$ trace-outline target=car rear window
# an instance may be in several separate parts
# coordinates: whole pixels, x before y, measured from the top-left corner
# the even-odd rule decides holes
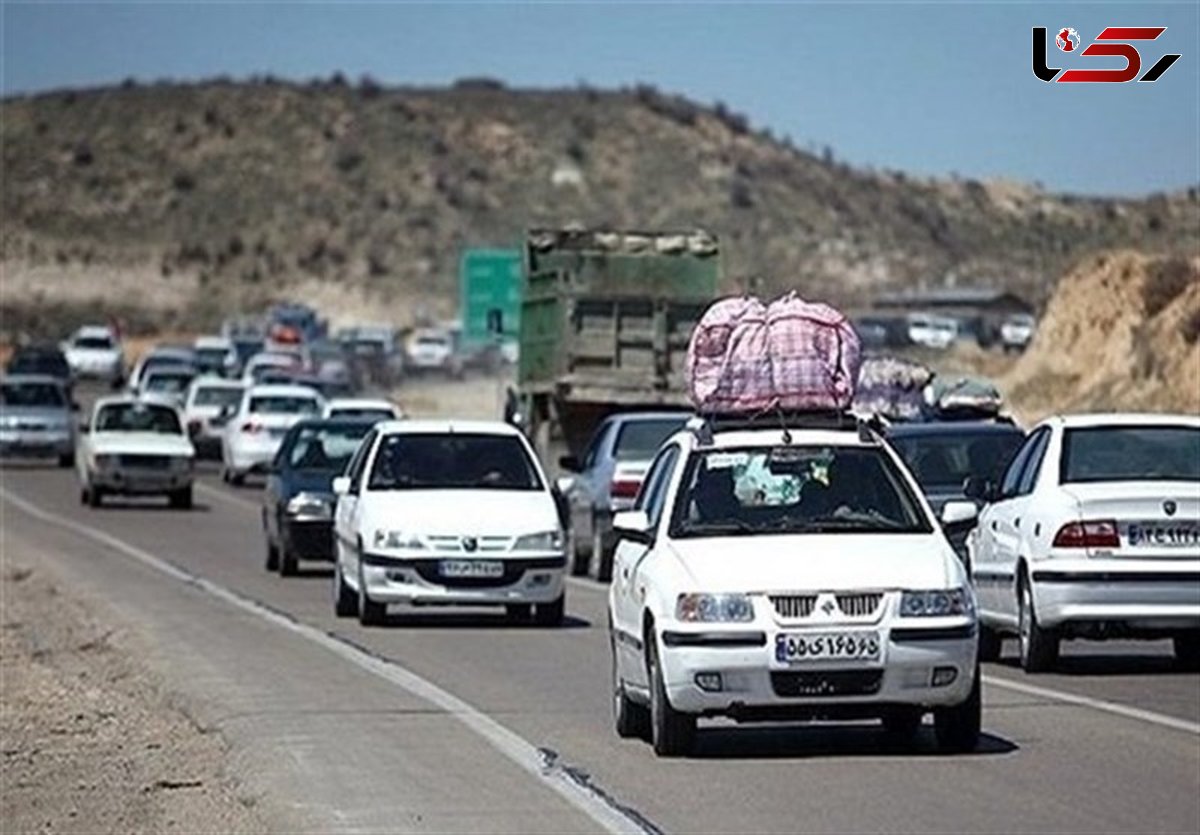
[[[179,392],[185,390],[193,378],[193,375],[185,373],[154,373],[146,378],[146,387],[147,391],[164,392]]]
[[[622,425],[615,443],[614,454],[618,461],[643,460],[652,460],[660,446],[686,423],[687,415],[676,418],[651,419],[628,421]]]
[[[30,382],[28,383],[5,383],[0,386],[0,404],[12,407],[38,407],[53,408],[65,406],[66,401],[60,386],[46,382]]]
[[[74,348],[107,350],[113,348],[113,343],[110,338],[99,336],[77,337],[73,343]]]
[[[266,414],[290,414],[313,413],[319,411],[319,404],[316,399],[297,395],[261,395],[250,398],[249,411],[253,413]]]
[[[286,456],[289,466],[294,469],[330,471],[339,473],[343,471],[363,438],[372,428],[366,423],[333,426],[305,427],[299,429]]]
[[[331,411],[330,416],[334,418],[349,418],[380,421],[393,419],[394,415],[391,411],[381,409],[359,408],[339,408]]]
[[[389,435],[380,440],[367,488],[374,490],[496,489],[501,490],[542,490],[543,486],[534,464],[520,440],[513,436],[463,433],[407,433]]]
[[[241,388],[225,386],[202,386],[197,389],[192,400],[193,405],[200,406],[218,406],[222,407],[236,405],[240,401],[243,392]]]
[[[924,489],[937,488],[961,488],[965,479],[972,476],[997,481],[1015,452],[1024,440],[1023,433],[1015,429],[1011,432],[959,433],[929,434],[892,438],[891,442]]]
[[[153,432],[164,434],[181,434],[182,430],[177,416],[174,410],[167,407],[153,404],[139,402],[104,405],[98,413],[95,424],[97,431]]]
[[[1065,431],[1059,481],[1065,483],[1116,481],[1200,481],[1200,428],[1183,426],[1130,426],[1074,427]]]

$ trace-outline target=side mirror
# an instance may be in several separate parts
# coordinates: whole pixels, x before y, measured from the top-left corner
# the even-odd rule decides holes
[[[995,496],[995,486],[990,480],[980,476],[970,476],[964,480],[963,487],[963,492],[966,497],[975,501],[987,503],[992,501]]]
[[[349,494],[351,482],[349,476],[339,476],[333,479],[332,485],[332,489],[335,495],[340,497]]]
[[[650,544],[653,540],[653,535],[651,523],[646,513],[640,510],[618,512],[614,515],[612,524],[614,530],[619,537],[643,544]]]
[[[942,510],[941,519],[943,526],[953,526],[976,521],[978,517],[978,509],[973,501],[950,501],[945,504]]]
[[[576,473],[580,472],[582,468],[581,463],[577,457],[573,455],[565,455],[560,457],[559,462],[560,468],[565,471]]]
[[[569,494],[574,490],[576,479],[571,476],[563,476],[555,480],[555,488],[557,492],[564,496]]]

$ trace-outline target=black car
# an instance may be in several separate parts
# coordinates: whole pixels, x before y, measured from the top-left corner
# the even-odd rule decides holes
[[[51,345],[29,345],[17,349],[8,361],[5,370],[8,375],[42,375],[52,377],[62,382],[69,396],[73,394],[73,377],[66,357],[58,347]]]
[[[940,516],[943,506],[950,501],[972,500],[963,492],[966,478],[976,478],[996,482],[1025,438],[1024,431],[1009,421],[994,421],[963,421],[897,424],[886,429],[889,441],[904,460],[916,478],[936,514]],[[965,557],[967,529],[952,531],[951,543],[959,554]]]
[[[332,479],[341,474],[362,439],[371,429],[373,422],[360,420],[313,420],[300,421],[288,431],[269,471],[264,492],[263,523],[267,549],[266,568],[286,576],[295,574],[300,560],[333,561],[333,512],[335,500],[332,490]]]

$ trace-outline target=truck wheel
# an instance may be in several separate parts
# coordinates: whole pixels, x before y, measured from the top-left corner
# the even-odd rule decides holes
[[[549,603],[535,605],[534,618],[536,625],[546,627],[556,627],[562,625],[565,614],[565,590],[556,600]]]
[[[981,675],[977,664],[972,689],[966,701],[959,705],[934,709],[935,735],[939,749],[947,753],[966,753],[977,749],[981,730]]]
[[[1059,649],[1059,638],[1056,632],[1041,627],[1038,621],[1032,598],[1031,583],[1028,578],[1023,576],[1019,584],[1019,626],[1020,662],[1023,669],[1029,673],[1046,672],[1053,668],[1058,659]]]
[[[671,704],[665,690],[665,683],[657,653],[655,640],[652,634],[647,636],[647,649],[646,653],[651,691],[651,741],[656,754],[663,757],[675,757],[687,755],[693,747],[696,728],[696,716],[676,711]]]

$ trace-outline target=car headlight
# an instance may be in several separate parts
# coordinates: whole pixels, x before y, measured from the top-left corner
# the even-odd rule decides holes
[[[302,516],[326,519],[332,518],[332,504],[328,498],[311,493],[302,492],[289,499],[286,505],[286,511],[289,516]]]
[[[524,535],[518,537],[512,546],[512,550],[523,551],[537,551],[560,550],[563,546],[563,536],[559,530],[554,530]]]
[[[375,548],[402,550],[423,550],[425,546],[418,537],[413,534],[398,530],[388,530],[380,529],[375,531],[373,542]]]
[[[752,621],[754,617],[753,605],[749,596],[742,594],[680,594],[677,600],[676,619],[683,622],[745,622]]]
[[[974,606],[970,591],[961,588],[946,590],[934,590],[906,591],[902,593],[900,611],[901,617],[932,617],[974,614]]]

